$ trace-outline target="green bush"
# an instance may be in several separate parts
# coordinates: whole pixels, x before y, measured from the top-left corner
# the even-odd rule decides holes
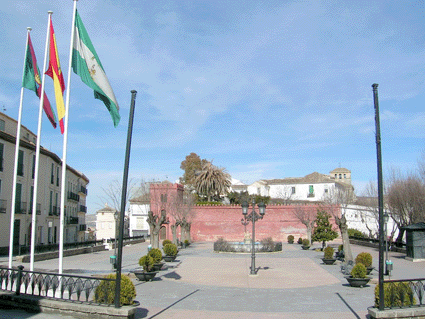
[[[154,264],[154,260],[151,256],[147,255],[143,256],[139,259],[139,265],[143,267],[143,271],[147,272],[151,271],[152,268]]]
[[[163,239],[162,246],[165,246],[166,244],[170,244],[173,242],[171,240],[167,239],[165,239],[164,241]]]
[[[166,244],[163,248],[165,254],[169,256],[176,256],[178,251],[177,252],[177,247],[176,245],[171,243],[172,244]]]
[[[364,265],[367,268],[372,266],[372,257],[370,253],[364,252],[360,252],[355,259],[355,263],[357,264],[360,263]]]
[[[300,237],[297,242],[298,244],[302,244],[303,240],[301,237]]]
[[[365,238],[366,236],[360,231],[356,229],[350,228],[347,230],[349,237],[361,238]]]
[[[344,251],[343,250],[343,244],[342,244],[338,246],[338,252]]]
[[[307,239],[303,239],[302,242],[302,246],[310,246],[310,241]]]
[[[351,276],[354,278],[366,278],[367,272],[366,268],[363,264],[359,263],[354,266],[351,272]]]
[[[287,238],[287,240],[289,244],[293,244],[294,242],[294,236],[293,235],[289,235]]]
[[[413,291],[407,282],[398,282],[388,283],[384,282],[384,307],[393,307],[410,306],[416,304],[416,300],[413,296]],[[379,287],[378,283],[375,287],[375,307],[378,308],[379,306]]]
[[[214,251],[220,251],[227,252],[234,251],[227,241],[222,237],[221,237],[215,242],[214,243]]]
[[[184,242],[185,245],[188,246],[190,245],[190,243],[188,239],[187,238]]]
[[[327,259],[331,259],[333,258],[334,250],[331,246],[327,246],[324,250],[324,258]]]
[[[101,303],[114,304],[115,292],[115,287],[116,281],[101,281],[101,282],[95,291],[95,302]],[[121,280],[120,303],[122,305],[129,305],[133,304],[134,299],[136,296],[136,291],[135,287],[133,283],[129,277],[125,275],[121,275]],[[116,274],[111,274],[106,276],[107,279],[116,279]]]
[[[157,248],[152,248],[148,253],[148,255],[152,257],[153,259],[154,264],[160,263],[162,259],[162,254],[161,250]]]

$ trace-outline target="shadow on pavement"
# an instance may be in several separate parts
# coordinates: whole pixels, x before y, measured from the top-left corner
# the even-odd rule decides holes
[[[160,315],[161,314],[167,310],[171,308],[178,303],[182,301],[192,295],[199,291],[199,289],[197,289],[183,297],[170,305],[167,307],[163,309],[157,313],[149,317],[150,319]]]
[[[361,318],[353,309],[345,300],[339,293],[336,293],[336,294],[342,301],[353,314],[355,317],[355,318],[359,319]]]

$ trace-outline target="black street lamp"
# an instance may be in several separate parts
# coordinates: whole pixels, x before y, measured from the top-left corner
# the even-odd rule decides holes
[[[262,201],[258,206],[259,210],[259,215],[255,210],[255,201],[253,198],[252,203],[252,209],[251,213],[248,214],[249,204],[245,200],[242,204],[242,213],[244,217],[245,222],[243,222],[244,225],[249,223],[250,221],[252,224],[252,237],[251,242],[252,240],[251,257],[251,269],[250,274],[255,276],[256,272],[255,263],[255,222],[260,219],[262,219],[265,214],[265,210],[266,206]]]

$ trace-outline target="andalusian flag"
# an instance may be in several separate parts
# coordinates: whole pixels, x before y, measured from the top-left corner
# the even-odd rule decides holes
[[[75,33],[73,45],[72,64],[73,72],[79,75],[84,83],[94,90],[94,97],[103,101],[111,115],[115,127],[117,126],[120,120],[119,107],[112,89],[107,78],[102,65],[89,37],[80,17],[77,11],[75,11]]]
[[[58,55],[56,41],[52,22],[50,19],[50,32],[49,63],[49,67],[45,74],[49,76],[53,79],[57,110],[58,112],[59,123],[61,128],[61,133],[64,134],[64,126],[63,119],[65,115],[65,110],[63,98],[63,94],[65,87],[63,76],[61,69]]]
[[[41,83],[40,72],[38,68],[36,59],[29,32],[28,35],[28,44],[26,52],[25,63],[25,68],[23,76],[22,86],[35,92],[38,97],[41,98],[41,92],[42,88]],[[56,127],[56,117],[54,112],[51,107],[50,103],[45,92],[44,93],[43,108],[49,120],[55,129]]]

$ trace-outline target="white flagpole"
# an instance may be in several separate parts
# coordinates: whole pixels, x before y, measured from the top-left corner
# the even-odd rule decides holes
[[[15,149],[15,157],[13,178],[12,193],[11,212],[10,229],[9,252],[9,259],[8,268],[12,268],[13,251],[14,229],[16,198],[17,171],[18,167],[19,150],[20,140],[21,124],[22,110],[23,100],[24,88],[22,85],[20,96],[20,102],[18,114],[17,132],[16,136]],[[28,47],[29,39],[29,35],[32,28],[27,26],[27,34],[25,52],[24,62],[23,69],[23,76],[25,73],[26,62]]]
[[[33,199],[32,216],[31,239],[30,265],[30,271],[34,271],[34,259],[35,241],[37,229],[36,224],[36,214],[38,186],[39,167],[40,157],[40,144],[41,138],[42,118],[44,99],[45,78],[45,74],[47,61],[47,57],[49,42],[50,28],[49,30],[51,17],[53,13],[52,11],[48,11],[48,20],[47,29],[45,50],[44,61],[42,72],[42,80],[40,98],[39,111],[38,124],[37,137],[36,150],[35,171],[34,180]]]
[[[65,107],[65,120],[64,127],[63,148],[62,169],[61,192],[60,224],[59,249],[59,274],[63,274],[63,255],[64,233],[64,224],[66,189],[66,168],[67,148],[68,130],[69,108],[70,89],[71,79],[72,54],[73,50],[73,46],[75,31],[75,23],[76,5],[78,0],[74,0],[73,11],[72,23],[70,44],[69,59],[68,72],[67,85]]]

